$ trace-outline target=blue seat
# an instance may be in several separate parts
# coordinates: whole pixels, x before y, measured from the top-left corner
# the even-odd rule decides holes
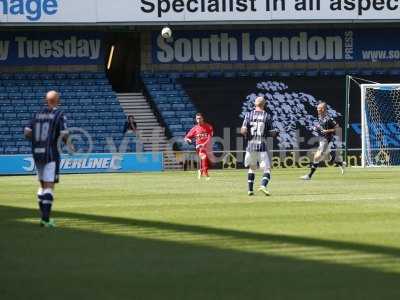
[[[195,73],[193,72],[184,72],[181,74],[181,78],[193,78],[195,77]]]
[[[153,76],[156,78],[169,78],[169,73],[165,73],[161,72],[162,73],[157,73]]]
[[[25,104],[27,105],[21,105],[17,106],[14,108],[15,112],[19,113],[18,114],[19,117],[20,115],[20,113],[27,113],[28,111],[28,105],[25,100]]]
[[[194,115],[194,112],[188,111],[177,111],[176,114],[177,117],[182,118],[186,118],[190,117]]]
[[[175,87],[174,86],[173,84],[161,84],[161,90],[168,91],[173,91]]]
[[[164,118],[169,118],[177,116],[175,115],[177,114],[173,111],[164,111],[163,110],[162,115]]]
[[[20,147],[21,146],[29,147],[30,142],[28,141],[17,141],[16,144],[16,146]]]
[[[39,73],[39,78],[43,80],[52,80],[53,78],[53,73],[41,73],[40,75]]]
[[[334,69],[333,71],[333,75],[336,76],[344,76],[346,75],[346,71],[341,69]]]
[[[259,78],[263,77],[264,73],[263,71],[251,71],[250,74],[251,77],[255,78]]]
[[[96,79],[95,82],[95,84],[100,86],[104,85],[108,85],[109,83],[107,79]]]
[[[292,73],[294,76],[300,77],[305,75],[305,71],[303,70],[293,70]]]
[[[161,88],[160,84],[149,84],[148,86],[147,84],[147,89],[150,91],[157,91],[161,90]]]
[[[186,105],[184,104],[173,104],[172,107],[173,110],[178,111],[182,111],[186,110]]]
[[[173,124],[169,125],[169,129],[172,131],[182,131],[183,129],[181,124],[176,124],[172,125]]]
[[[9,80],[13,79],[13,75],[12,74],[4,73],[0,73],[0,80]]]
[[[172,81],[173,83],[173,79],[171,79],[168,77],[165,77],[161,78],[157,78],[158,83],[161,84],[171,84]]]
[[[16,82],[12,80],[8,80],[3,82],[3,86],[8,87],[14,87],[16,84]]]
[[[174,117],[164,117],[164,122],[168,125],[175,125],[180,124],[180,120]]]
[[[169,78],[173,79],[177,79],[181,78],[181,73],[179,72],[170,72],[169,74]]]
[[[399,76],[400,74],[400,69],[390,69],[388,73],[390,74],[388,75],[395,76]]]
[[[144,78],[153,78],[154,76],[154,75],[152,71],[143,71],[141,75],[143,79]]]
[[[169,104],[161,104],[157,106],[159,111],[161,112],[164,111],[171,111],[171,105]]]
[[[283,77],[290,77],[292,74],[292,72],[287,70],[288,71],[280,71],[278,72],[278,76]]]
[[[360,74],[360,70],[358,69],[349,69],[351,70],[347,70],[347,74],[349,75],[356,76]]]
[[[148,85],[149,84],[157,84],[158,82],[158,80],[154,78],[143,78],[143,80],[144,84]]]
[[[173,104],[182,104],[183,102],[182,98],[180,97],[174,96],[169,98],[169,102]]]
[[[10,133],[15,135],[18,134],[22,134],[23,130],[24,129],[19,126],[13,126],[8,129],[10,129]]]
[[[177,137],[182,137],[182,138],[186,135],[186,131],[184,130],[180,131],[178,130],[174,130],[172,131],[174,136]]]
[[[18,149],[19,154],[28,154],[32,152],[32,151],[31,147],[27,146],[23,146],[19,147],[19,151]]]
[[[225,71],[223,75],[225,78],[236,78],[237,75],[236,72],[232,71]]]
[[[14,75],[14,79],[19,80],[25,80],[26,78],[26,74],[24,73],[17,73]]]
[[[264,76],[267,77],[273,77],[277,75],[277,72],[272,70],[267,70],[269,71],[264,71]]]
[[[237,72],[237,77],[242,78],[246,78],[250,77],[250,73],[247,71],[241,71]]]
[[[321,76],[332,76],[333,74],[333,70],[331,69],[321,69],[323,70],[319,70],[321,71],[319,72]]]
[[[191,103],[183,102],[187,104],[184,105],[186,105],[186,109],[189,110],[193,111],[196,110],[193,104]]]
[[[103,72],[96,72],[92,74],[92,77],[96,79],[104,79],[106,78],[106,74]]]
[[[195,74],[195,77],[198,78],[209,78],[209,73],[207,72],[199,72]]]
[[[364,76],[373,76],[374,74],[374,70],[370,69],[362,69],[360,72],[361,75]]]
[[[5,153],[8,154],[18,154],[18,148],[14,146],[7,146],[5,149]]]
[[[219,71],[210,71],[209,74],[210,78],[219,78],[223,77],[223,72]]]
[[[374,72],[375,75],[379,76],[383,76],[387,74],[387,69],[375,69]]]
[[[29,119],[31,116],[31,114],[27,113],[18,113],[17,117],[21,119]]]
[[[19,88],[11,87],[7,87],[7,91],[9,94],[12,93],[19,93],[20,91],[20,89]]]
[[[309,70],[305,71],[305,75],[308,77],[314,77],[318,76],[319,73],[318,70],[314,69],[315,70]]]
[[[17,117],[16,113],[4,113],[3,115],[4,119],[9,120],[17,119],[15,118]]]
[[[79,78],[84,79],[92,79],[94,74],[95,73],[80,73]]]
[[[79,79],[80,76],[79,73],[66,73],[66,78],[69,79]]]

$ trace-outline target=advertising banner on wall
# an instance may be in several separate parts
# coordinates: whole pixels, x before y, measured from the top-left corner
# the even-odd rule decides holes
[[[161,64],[194,63],[192,64],[205,63],[209,64],[234,63],[261,63],[315,62],[370,61],[394,61],[400,59],[400,41],[392,38],[397,35],[397,29],[389,29],[377,30],[284,30],[276,31],[229,31],[225,32],[217,31],[176,31],[171,39],[163,39],[158,31],[152,34],[152,57],[153,63]]]
[[[212,22],[217,23],[231,21],[237,21],[249,24],[256,22],[295,21],[303,22],[310,21],[349,20],[353,21],[364,20],[395,20],[399,19],[400,3],[396,0],[134,0],[84,0],[0,0],[0,23],[41,23],[45,24],[68,23],[139,23],[143,22],[158,23]]]
[[[69,64],[83,64],[87,65],[92,64],[104,64],[104,44],[102,35],[97,33],[67,32],[55,33],[25,32],[17,32],[13,33],[0,33],[0,65],[49,65],[54,64],[58,65]]]
[[[113,154],[86,154],[69,156],[67,155],[62,156],[60,167],[60,173],[65,174],[72,173],[76,174],[83,173],[113,173],[136,172],[163,171],[163,157],[162,153],[149,153],[119,154],[121,153]],[[35,174],[35,165],[31,155],[7,155],[5,156],[0,156],[0,175],[24,175]]]

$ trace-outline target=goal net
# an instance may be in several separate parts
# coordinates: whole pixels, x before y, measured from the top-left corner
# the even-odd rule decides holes
[[[362,148],[362,167],[374,167],[400,165],[400,149],[399,145],[400,137],[400,84],[361,84],[361,106]]]

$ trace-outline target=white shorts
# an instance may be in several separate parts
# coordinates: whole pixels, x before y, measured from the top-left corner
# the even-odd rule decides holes
[[[270,156],[268,152],[248,152],[247,150],[245,157],[245,166],[246,168],[251,166],[253,167],[257,167],[259,163],[261,169],[267,170],[271,168],[271,163]]]
[[[43,164],[36,164],[37,173],[39,181],[49,182],[53,182],[53,183],[58,181],[58,176],[56,168],[56,162],[49,162],[51,163]]]
[[[332,143],[325,139],[321,139],[319,143],[318,149],[317,151],[321,153],[322,156],[329,154],[329,153],[331,150]]]

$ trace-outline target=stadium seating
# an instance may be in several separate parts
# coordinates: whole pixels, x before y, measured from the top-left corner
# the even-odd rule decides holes
[[[23,137],[23,129],[27,124],[34,113],[44,107],[44,97],[46,92],[53,89],[61,93],[61,106],[67,117],[69,127],[78,127],[84,129],[91,137],[93,144],[92,152],[98,153],[107,152],[111,150],[106,141],[107,138],[112,138],[117,148],[120,144],[123,137],[123,127],[126,117],[104,72],[96,72],[86,73],[32,73],[0,74],[0,154],[26,154],[31,152],[30,143]],[[88,150],[88,138],[76,142],[77,149]],[[134,139],[127,151],[136,151],[136,146]]]
[[[210,71],[188,72],[169,72],[163,73],[143,72],[142,76],[146,84],[167,84],[179,78],[243,78],[282,77],[299,77],[304,76],[308,77],[327,76],[342,76],[346,75],[361,76],[380,76],[388,74],[395,76],[400,75],[400,70],[395,68],[393,69],[378,69],[305,69],[283,70],[264,70],[266,71],[258,70],[242,71],[230,70],[222,71],[214,70]]]
[[[196,112],[195,108],[192,102],[185,92],[181,85],[177,83],[176,79],[182,77],[191,77],[195,76],[195,73],[146,73],[142,73],[143,81],[152,100],[163,119],[170,132],[174,138],[181,139],[185,136],[186,132],[194,125],[194,115]],[[194,148],[183,143],[179,143],[180,149],[189,150]]]

